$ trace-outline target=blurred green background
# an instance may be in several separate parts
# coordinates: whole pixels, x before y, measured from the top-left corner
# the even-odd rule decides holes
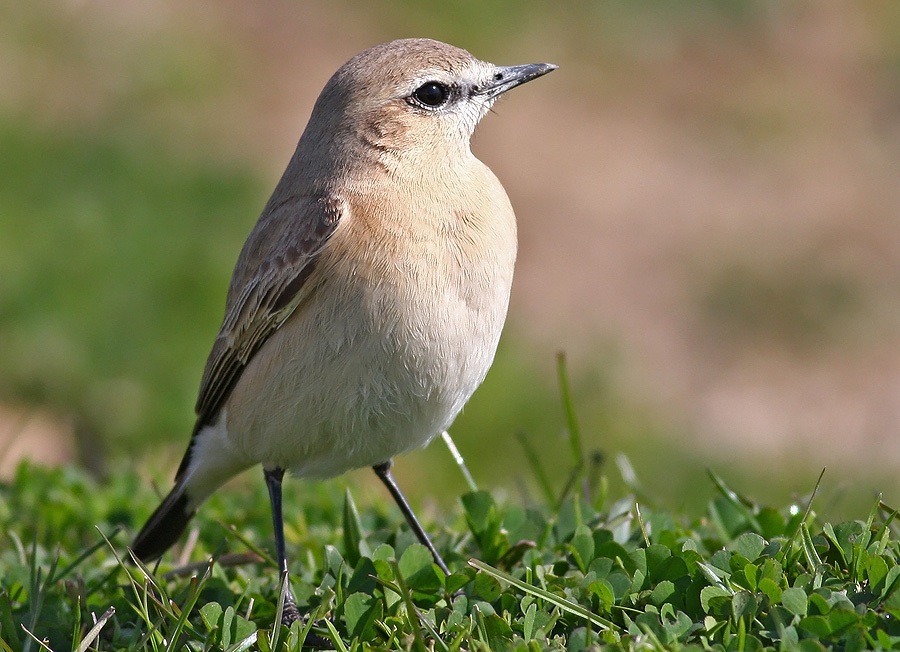
[[[23,455],[54,463],[76,461],[101,474],[138,473],[166,487],[190,432],[199,375],[221,317],[228,280],[236,255],[298,139],[318,91],[338,65],[368,45],[398,37],[427,36],[451,42],[499,64],[553,61],[561,70],[503,101],[480,127],[472,147],[503,180],[520,217],[521,249],[510,319],[495,367],[452,431],[480,484],[527,496],[535,490],[519,437],[526,436],[561,483],[570,461],[555,366],[558,350],[568,355],[576,411],[586,447],[601,454],[614,482],[616,454],[626,453],[653,500],[694,509],[710,495],[706,466],[762,500],[809,492],[824,465],[826,493],[835,509],[869,503],[874,492],[900,503],[900,219],[900,4],[893,2],[570,2],[262,2],[0,0],[0,467],[7,472]],[[465,487],[446,450],[439,442],[400,461],[398,475],[416,499],[450,503]]]

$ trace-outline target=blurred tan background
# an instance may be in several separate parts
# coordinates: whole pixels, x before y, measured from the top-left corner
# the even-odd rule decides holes
[[[560,71],[511,94],[482,122],[472,147],[504,183],[520,218],[520,254],[508,328],[495,370],[453,432],[481,482],[514,487],[525,463],[514,434],[524,432],[551,465],[565,457],[554,354],[567,351],[584,440],[591,449],[628,454],[645,483],[676,501],[705,482],[696,475],[705,465],[730,471],[749,493],[809,491],[822,465],[837,493],[884,491],[887,502],[900,502],[900,272],[900,2],[624,2],[262,2],[2,0],[0,15],[0,212],[0,461],[6,474],[21,455],[52,461],[78,459],[102,473],[121,457],[164,482],[188,437],[198,377],[219,321],[231,264],[294,147],[321,86],[342,62],[368,45],[398,37],[425,36],[446,40],[498,64],[553,61]],[[446,452],[435,446],[402,462],[402,473],[424,493],[435,482],[462,491]]]

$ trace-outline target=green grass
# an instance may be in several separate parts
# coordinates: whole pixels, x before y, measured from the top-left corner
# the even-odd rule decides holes
[[[331,641],[336,649],[491,650],[597,649],[629,650],[888,649],[900,647],[900,543],[892,509],[879,501],[853,521],[833,522],[817,514],[815,486],[806,498],[773,509],[737,493],[719,476],[708,474],[706,513],[698,519],[654,506],[653,498],[610,492],[608,478],[594,469],[570,427],[570,469],[546,469],[537,455],[529,472],[544,478],[540,499],[528,503],[501,499],[484,490],[461,494],[456,507],[428,526],[453,573],[445,578],[384,498],[358,506],[342,481],[287,484],[288,541],[292,556],[293,590],[311,618],[288,629],[277,625],[280,589],[273,560],[267,499],[260,478],[219,491],[201,510],[193,533],[155,569],[128,564],[127,542],[139,519],[151,510],[157,498],[130,474],[120,474],[104,486],[73,469],[53,470],[24,466],[0,494],[0,650],[296,650],[310,631]]]

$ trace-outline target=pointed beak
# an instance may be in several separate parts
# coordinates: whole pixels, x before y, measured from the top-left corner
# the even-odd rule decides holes
[[[485,85],[478,89],[477,94],[493,98],[515,87],[544,75],[558,68],[557,65],[546,63],[537,63],[512,66],[499,66],[495,67],[493,78]]]

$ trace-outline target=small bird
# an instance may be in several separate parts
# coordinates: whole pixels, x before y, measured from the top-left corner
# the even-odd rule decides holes
[[[176,474],[174,487],[134,539],[132,551],[143,562],[160,557],[178,538],[201,503],[233,475],[261,463],[270,496],[278,563],[285,586],[289,586],[283,527],[281,484],[286,470],[300,477],[327,478],[370,465],[387,487],[411,527],[445,573],[449,571],[396,484],[390,469],[392,457],[422,446],[448,428],[484,378],[492,362],[506,315],[517,248],[515,215],[499,179],[469,150],[473,130],[501,94],[558,67],[547,63],[503,67],[480,61],[464,50],[430,39],[405,39],[377,45],[353,57],[332,76],[321,93],[290,162],[239,255],[227,295],[225,317],[210,352],[201,381],[192,438]],[[285,603],[285,623],[300,617],[288,588]]]

